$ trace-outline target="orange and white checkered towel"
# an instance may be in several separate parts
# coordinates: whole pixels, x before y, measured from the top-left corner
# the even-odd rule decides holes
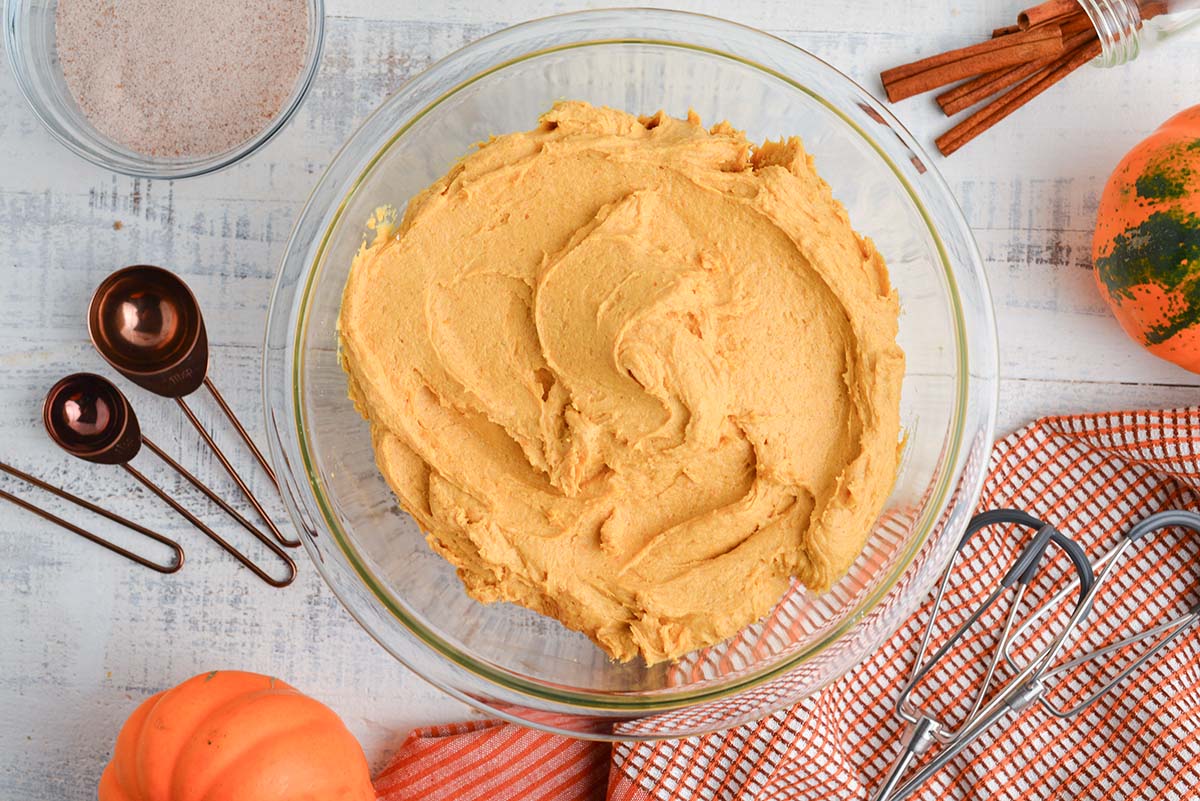
[[[599,744],[573,740],[499,722],[481,721],[414,731],[375,783],[381,801],[555,801],[605,799],[612,801],[868,799],[896,754],[903,728],[894,711],[895,696],[906,681],[929,607],[926,603],[869,659],[821,692],[757,722],[705,736],[654,743]],[[931,799],[1179,799],[1200,798],[1200,632],[1182,635],[1118,689],[1067,721],[1052,717],[1035,704],[986,734],[925,785],[916,798]],[[1167,508],[1200,509],[1200,408],[1044,418],[996,443],[979,508],[1015,507],[1048,521],[1083,544],[1093,560],[1140,518]],[[1140,545],[1098,598],[1081,643],[1088,651],[1183,610],[1200,600],[1200,543],[1194,535],[1165,531]],[[998,528],[982,531],[958,565],[943,607],[948,629],[959,623],[1005,568],[1021,543],[1013,532]],[[1060,691],[1078,697],[1088,684],[1119,668],[1116,660],[1070,674]],[[951,673],[943,700],[952,705],[967,697],[971,682]],[[965,658],[979,655],[990,643],[987,636],[973,636],[959,650]]]

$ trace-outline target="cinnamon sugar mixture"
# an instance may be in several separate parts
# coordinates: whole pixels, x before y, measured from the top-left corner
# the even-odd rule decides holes
[[[56,13],[57,48],[66,84],[83,113],[100,132],[137,153],[160,158],[208,156],[227,151],[261,132],[285,105],[304,67],[307,47],[308,4],[300,0],[59,0]]]

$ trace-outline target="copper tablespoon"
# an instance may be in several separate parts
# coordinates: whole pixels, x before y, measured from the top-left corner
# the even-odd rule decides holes
[[[92,341],[102,357],[124,376],[151,392],[174,400],[279,542],[289,547],[299,546],[299,541],[285,538],[235,468],[183,399],[204,385],[278,490],[278,481],[272,469],[208,376],[209,352],[205,326],[195,295],[179,277],[164,268],[148,265],[133,265],[114,272],[103,281],[94,294],[88,311],[88,326]]]
[[[296,564],[280,547],[239,514],[214,492],[142,434],[136,417],[127,399],[116,386],[100,375],[77,373],[61,379],[48,392],[43,408],[43,422],[50,437],[68,453],[89,462],[119,465],[159,498],[267,583],[276,587],[287,586],[295,579]],[[285,563],[287,571],[286,579],[275,579],[214,531],[138,470],[130,463],[143,445],[237,521]]]

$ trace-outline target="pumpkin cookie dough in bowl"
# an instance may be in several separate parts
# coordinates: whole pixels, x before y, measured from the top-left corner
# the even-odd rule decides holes
[[[954,199],[918,145],[877,101],[827,64],[779,39],[720,20],[678,12],[608,9],[526,23],[475,42],[412,79],[365,121],[332,162],[298,217],[272,298],[264,360],[266,431],[286,502],[315,567],[344,606],[393,658],[459,699],[495,716],[580,737],[627,740],[686,736],[758,718],[814,692],[868,655],[926,597],[973,510],[992,437],[996,383],[995,335],[981,261]],[[391,696],[380,680],[379,715],[408,716],[412,699]],[[381,654],[369,652],[362,668],[379,671]]]
[[[896,475],[903,354],[895,342],[899,307],[883,261],[869,240],[859,237],[797,138],[755,145],[724,121],[707,130],[697,118],[642,117],[581,102],[562,102],[542,116],[538,128],[489,140],[411,202],[395,232],[386,224],[350,269],[339,324],[342,357],[356,406],[369,419],[379,467],[434,549],[455,565],[469,594],[480,601],[513,601],[580,630],[619,661],[639,656],[650,664],[713,644],[760,618],[779,601],[794,576],[816,592],[826,591],[858,555]]]

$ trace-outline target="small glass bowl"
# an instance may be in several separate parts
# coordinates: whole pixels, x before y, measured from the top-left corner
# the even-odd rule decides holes
[[[872,96],[832,67],[781,39],[722,20],[688,13],[641,9],[589,11],[536,20],[493,34],[454,53],[401,87],[353,134],[314,189],[290,238],[271,303],[264,357],[264,391],[270,449],[289,509],[316,567],[352,615],[398,660],[446,692],[497,717],[582,738],[631,740],[684,736],[733,726],[792,703],[839,677],[873,651],[920,604],[948,559],[976,503],[992,441],[998,382],[996,334],[989,293],[976,244],[949,190],[913,138]],[[908,356],[900,409],[905,445],[893,491],[862,555],[830,592],[816,597],[795,585],[771,614],[723,643],[690,654],[676,664],[615,663],[583,635],[515,604],[480,604],[467,596],[452,566],[433,552],[376,469],[368,428],[347,397],[347,380],[338,362],[336,326],[344,282],[376,207],[403,204],[489,135],[528,129],[559,98],[579,99],[641,113],[684,115],[693,107],[707,125],[726,118],[755,141],[799,134],[858,231],[872,237],[887,262],[902,305],[898,340]]]
[[[304,99],[317,73],[324,44],[324,0],[308,0],[308,24],[305,65],[283,107],[256,135],[227,151],[198,157],[168,158],[150,156],[133,151],[97,130],[79,108],[65,82],[56,47],[56,0],[7,0],[4,7],[4,43],[18,86],[37,117],[51,134],[74,153],[100,166],[126,175],[156,179],[174,179],[201,175],[228,167],[258,149],[281,130]]]

